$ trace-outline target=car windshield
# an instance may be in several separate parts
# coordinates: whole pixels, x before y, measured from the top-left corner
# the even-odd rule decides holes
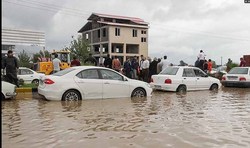
[[[65,69],[60,71],[53,74],[51,75],[58,76],[62,76],[70,72],[75,70],[75,68],[67,68]]]
[[[226,70],[226,66],[221,66],[216,69],[218,72],[225,70]]]
[[[227,73],[232,74],[248,74],[248,68],[234,68],[232,69]]]
[[[159,74],[166,75],[176,75],[177,72],[179,68],[177,67],[167,67],[167,68],[160,72]]]

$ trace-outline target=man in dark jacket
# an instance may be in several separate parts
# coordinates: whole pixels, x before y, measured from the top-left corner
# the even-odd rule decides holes
[[[104,66],[108,68],[112,69],[112,59],[111,59],[109,54],[107,54],[107,57],[104,62]]]
[[[18,82],[17,73],[18,67],[19,69],[17,58],[13,56],[13,52],[14,51],[10,50],[9,49],[7,57],[4,60],[3,65],[3,69],[7,68],[6,69],[6,74],[8,81],[9,82],[14,84],[18,87],[19,87]]]
[[[89,64],[92,65],[97,66],[97,60],[93,57],[91,53],[90,53],[88,58],[84,61],[85,64]]]

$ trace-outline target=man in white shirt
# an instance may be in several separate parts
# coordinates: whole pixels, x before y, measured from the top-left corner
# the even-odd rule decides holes
[[[205,56],[206,56],[203,51],[204,50],[200,50],[200,53],[198,55],[199,63],[198,67],[203,70],[204,70],[203,65],[205,60]]]
[[[58,58],[58,56],[59,55],[55,54],[55,59],[52,60],[53,66],[53,73],[55,73],[59,71],[60,71],[60,66],[61,62]]]
[[[142,66],[143,80],[145,82],[150,82],[148,81],[149,73],[149,66],[150,64],[147,58],[143,57],[144,59],[143,64],[142,62]]]
[[[167,60],[167,56],[165,55],[163,60],[160,60],[162,61],[158,64],[160,65],[162,70],[163,70],[169,66],[170,64]]]

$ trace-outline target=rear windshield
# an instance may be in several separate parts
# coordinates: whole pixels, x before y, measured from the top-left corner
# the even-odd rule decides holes
[[[70,72],[76,70],[73,68],[67,68],[65,69],[60,71],[53,74],[51,75],[58,76],[62,76]]]
[[[227,73],[232,74],[248,74],[248,68],[234,68],[232,69]]]
[[[167,67],[167,68],[160,72],[159,74],[168,75],[176,75],[177,72],[179,68],[177,67]]]

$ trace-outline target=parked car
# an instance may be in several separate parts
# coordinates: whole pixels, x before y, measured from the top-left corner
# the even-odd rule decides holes
[[[156,90],[175,91],[180,92],[184,92],[192,90],[206,90],[210,89],[211,90],[218,89],[222,86],[219,80],[215,78],[209,76],[200,69],[196,67],[182,66],[170,66],[165,69],[157,75],[153,75],[150,84],[152,88]]]
[[[227,66],[220,66],[216,68],[212,68],[212,72],[211,70],[210,74],[214,74],[219,73],[226,74],[227,73],[226,68],[227,70]]]
[[[228,87],[250,87],[250,67],[235,67],[231,69],[227,74],[223,75],[222,80],[221,82],[223,86]]]
[[[14,98],[16,95],[16,86],[10,83],[3,81],[1,81],[2,86],[1,97],[3,99],[7,99]]]
[[[19,67],[17,78],[18,76],[18,79],[22,79],[24,82],[25,83],[32,83],[37,85],[39,84],[39,80],[41,76],[42,77],[46,75],[42,73],[37,73],[37,72],[29,68],[23,67]]]
[[[41,79],[38,88],[38,93],[43,96],[48,100],[60,100],[65,101],[88,99],[114,98],[129,97],[142,97],[151,96],[152,89],[149,84],[141,81],[130,79],[120,73],[108,68],[103,67],[87,66],[78,66],[76,67],[71,67],[53,74],[51,75],[47,75]]]

